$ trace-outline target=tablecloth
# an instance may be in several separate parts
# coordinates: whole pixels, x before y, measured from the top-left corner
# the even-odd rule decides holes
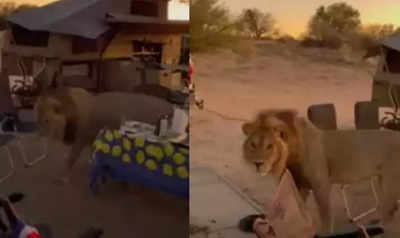
[[[118,130],[104,129],[98,135],[93,145],[94,149],[89,172],[89,186],[92,191],[96,192],[99,184],[106,181],[109,178],[121,181],[134,182],[145,186],[151,189],[155,189],[165,192],[187,199],[189,195],[189,147],[184,145],[167,142],[154,142],[142,137],[130,138],[121,134]]]

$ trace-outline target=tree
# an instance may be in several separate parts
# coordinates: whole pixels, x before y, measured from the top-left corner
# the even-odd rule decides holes
[[[232,39],[233,33],[235,29],[235,22],[231,19],[229,10],[224,6],[219,4],[218,0],[192,0],[190,3],[190,25],[191,47],[190,47],[192,51],[200,50],[200,48],[211,47],[218,47],[224,45],[228,41]]]
[[[324,6],[319,7],[316,12],[312,17],[309,23],[308,29],[309,31],[309,35],[319,40],[323,40],[326,35],[330,36],[350,33],[358,30],[361,24],[359,11],[346,3],[342,2],[334,3],[325,8]]]
[[[398,33],[399,29],[396,29],[394,25],[390,24],[370,24],[372,25],[368,25],[363,28],[363,33],[364,33],[369,36],[373,39],[377,41],[380,41],[384,39],[397,33]]]
[[[7,26],[7,22],[6,18],[12,14],[20,11],[28,9],[37,7],[37,6],[29,4],[16,5],[15,3],[10,1],[11,2],[1,2],[0,5],[0,30],[2,30],[6,28]]]
[[[244,9],[240,17],[238,22],[239,30],[240,31],[257,39],[259,39],[265,34],[273,32],[275,23],[274,19],[270,13],[264,13],[259,10],[255,8],[251,9]]]

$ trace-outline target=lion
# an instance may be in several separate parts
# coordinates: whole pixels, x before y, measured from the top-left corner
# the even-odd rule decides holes
[[[56,141],[60,141],[71,148],[70,152],[67,156],[67,162],[65,174],[57,180],[63,184],[68,182],[73,167],[85,146],[92,144],[100,130],[105,127],[112,128],[119,128],[121,124],[124,120],[132,120],[156,125],[161,117],[166,114],[171,119],[175,111],[173,105],[166,101],[149,95],[117,92],[112,92],[102,93],[95,95],[81,88],[72,88],[63,86],[56,81],[50,86],[39,85],[38,98],[34,107],[39,129],[39,135]]]
[[[246,161],[256,166],[258,173],[262,175],[270,174],[278,183],[286,167],[291,172],[302,197],[305,201],[311,189],[314,193],[321,219],[320,234],[327,234],[333,221],[330,208],[330,195],[332,184],[339,184],[344,185],[356,183],[366,179],[378,178],[378,193],[381,203],[382,224],[387,224],[392,221],[396,210],[400,191],[396,190],[397,182],[400,178],[400,133],[394,131],[378,130],[320,130],[306,119],[297,115],[297,111],[289,109],[274,109],[261,111],[253,121],[247,122],[242,125],[242,130],[246,137],[243,147],[243,154]]]

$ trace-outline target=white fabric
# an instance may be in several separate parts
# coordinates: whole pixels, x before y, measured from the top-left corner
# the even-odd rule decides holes
[[[181,109],[177,108],[174,109],[174,114],[172,120],[172,127],[171,125],[170,131],[177,134],[184,134],[186,130],[186,128],[189,122],[189,118],[187,113]]]
[[[156,127],[152,125],[145,123],[134,121],[124,121],[121,126],[119,131],[123,135],[127,136],[131,138],[140,137],[156,142],[165,140],[173,142],[177,142],[181,141],[185,139],[187,135],[186,128],[189,123],[189,117],[187,113],[183,110],[175,107],[171,125],[168,129],[167,134],[165,138],[160,138],[157,136],[155,134]]]
[[[127,121],[121,125],[120,129],[120,133],[129,137],[142,137],[146,138],[154,135],[156,127],[145,123],[133,121]]]

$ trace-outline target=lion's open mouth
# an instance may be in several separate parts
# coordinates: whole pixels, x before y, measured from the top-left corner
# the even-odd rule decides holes
[[[255,165],[258,172],[261,170],[261,166],[265,163],[261,162],[254,162]]]
[[[263,162],[254,162],[254,163],[256,167],[257,172],[262,176],[263,176],[267,175],[270,170],[270,168]]]

